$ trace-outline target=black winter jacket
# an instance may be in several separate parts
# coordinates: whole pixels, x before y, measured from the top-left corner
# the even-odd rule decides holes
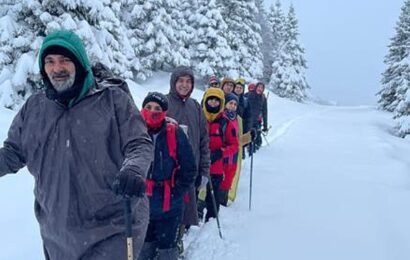
[[[252,127],[253,126],[252,121],[251,107],[247,97],[244,96],[244,94],[240,94],[242,95],[239,95],[239,103],[237,108],[237,112],[238,114],[242,119],[242,121],[243,133],[247,133]]]
[[[257,128],[260,123],[259,121],[261,117],[262,118],[263,128],[267,128],[268,123],[267,120],[268,116],[267,111],[267,100],[264,94],[258,94],[255,92],[250,92],[248,95],[248,100],[250,104],[251,108],[251,112],[252,124],[254,128]]]

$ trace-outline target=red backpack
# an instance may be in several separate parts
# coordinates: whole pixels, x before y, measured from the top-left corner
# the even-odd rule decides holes
[[[170,157],[174,160],[175,164],[172,174],[170,179],[159,182],[164,188],[164,192],[163,211],[165,212],[170,210],[171,189],[175,186],[175,177],[178,171],[180,170],[180,166],[177,157],[177,147],[176,130],[178,126],[174,123],[167,123],[166,129],[167,135],[167,145],[169,152]],[[146,193],[149,197],[153,195],[153,189],[155,185],[159,181],[155,181],[151,179],[146,179]]]

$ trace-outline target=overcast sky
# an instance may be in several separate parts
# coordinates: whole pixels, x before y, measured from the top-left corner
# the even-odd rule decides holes
[[[294,4],[299,23],[300,41],[304,47],[309,68],[307,74],[313,94],[327,100],[335,101],[342,105],[376,104],[375,94],[380,88],[380,83],[381,74],[385,68],[383,61],[384,57],[387,53],[387,46],[390,42],[390,38],[394,35],[394,29],[400,13],[400,9],[405,0],[280,0],[286,13],[290,2]],[[264,0],[267,7],[277,0]]]

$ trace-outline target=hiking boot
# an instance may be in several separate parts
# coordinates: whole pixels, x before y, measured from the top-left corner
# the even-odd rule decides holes
[[[220,205],[227,207],[228,203],[228,195],[229,191],[220,190],[218,196],[218,198]]]
[[[180,225],[177,236],[176,246],[178,254],[181,256],[184,252],[184,246],[183,241],[182,239],[185,233],[185,225]]]

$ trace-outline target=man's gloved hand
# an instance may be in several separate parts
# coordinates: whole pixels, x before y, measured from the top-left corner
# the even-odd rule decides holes
[[[219,150],[211,151],[211,164],[212,164],[223,157],[223,154],[221,149],[217,149]]]
[[[209,181],[209,178],[204,176],[201,176],[201,183],[198,188],[198,192],[199,191],[205,188]]]
[[[113,190],[115,194],[124,196],[135,197],[143,197],[145,193],[145,181],[141,176],[130,170],[124,169],[119,172],[115,178],[113,184]]]
[[[265,125],[262,130],[262,132],[267,133],[269,130]]]
[[[251,128],[250,133],[252,141],[253,140],[255,140],[257,133],[256,129],[255,128]]]

